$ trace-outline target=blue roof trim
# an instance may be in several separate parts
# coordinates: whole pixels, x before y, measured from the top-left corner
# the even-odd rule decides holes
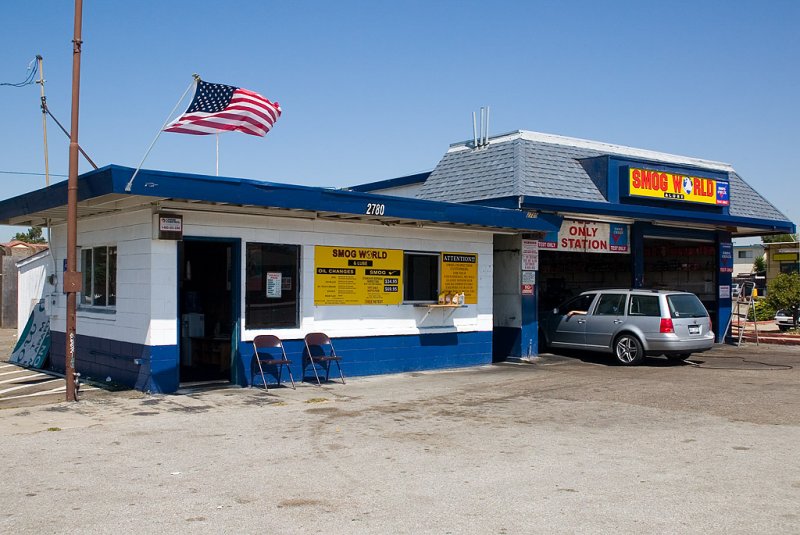
[[[573,211],[577,209],[589,213],[629,217],[641,220],[655,219],[680,222],[690,222],[730,226],[742,226],[760,228],[770,231],[793,233],[795,225],[788,221],[779,221],[739,217],[713,213],[690,212],[683,210],[665,208],[618,204],[611,206],[585,201],[569,201],[565,202],[559,199],[530,197],[524,197],[523,207],[530,209],[546,209],[555,209],[561,211]]]
[[[792,234],[796,232],[796,226],[790,221],[740,217],[708,212],[691,212],[683,210],[636,205],[620,204],[598,203],[588,201],[526,196],[521,198],[514,196],[482,201],[473,201],[471,205],[480,204],[486,206],[511,209],[520,206],[524,210],[544,210],[558,212],[583,212],[587,214],[627,217],[639,220],[659,220],[692,223],[699,223],[726,226],[741,226],[760,229],[771,232]]]
[[[427,172],[401,177],[379,181],[352,186],[347,189],[360,192],[368,192],[405,186],[415,184],[424,183],[433,171],[429,171]]]
[[[632,157],[609,154],[607,157],[619,165],[618,167],[629,166],[693,176],[710,178],[727,182],[729,181],[728,171],[724,171],[690,164],[675,164]]]
[[[561,220],[559,216],[551,215],[530,218],[524,211],[450,203],[357,192],[258,181],[254,180],[141,169],[129,193],[124,188],[135,170],[130,168],[112,165],[79,176],[79,201],[107,194],[135,195],[186,200],[195,200],[288,209],[295,209],[344,214],[367,215],[368,204],[383,204],[383,217],[429,222],[474,225],[520,230],[548,232],[559,228]],[[66,205],[67,185],[66,181],[52,186],[0,202],[0,222],[6,222],[12,218]]]

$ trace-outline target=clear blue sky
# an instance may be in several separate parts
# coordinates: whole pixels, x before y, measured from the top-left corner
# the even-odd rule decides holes
[[[284,115],[264,139],[231,132],[220,137],[220,174],[299,184],[338,187],[431,170],[452,143],[472,138],[471,112],[490,105],[492,134],[522,129],[615,143],[731,163],[746,180],[795,222],[800,221],[798,154],[800,150],[800,1],[469,1],[344,1],[222,2],[170,0],[126,2],[84,0],[80,143],[97,163],[135,166],[196,71],[206,80],[249,88],[281,103]],[[5,0],[0,7],[0,83],[24,80],[27,63],[39,52],[45,59],[46,89],[51,110],[69,126],[72,48],[73,2],[66,0]],[[0,87],[3,114],[0,171],[44,172],[38,85],[19,88]],[[214,174],[214,138],[164,133],[144,167]],[[43,187],[44,177],[0,173],[0,199]],[[68,140],[49,123],[51,173],[67,174]]]

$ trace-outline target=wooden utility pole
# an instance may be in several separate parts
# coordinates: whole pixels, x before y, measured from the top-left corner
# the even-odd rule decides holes
[[[73,51],[73,72],[70,141],[69,148],[69,160],[67,220],[67,268],[63,278],[63,286],[67,296],[66,313],[66,346],[65,361],[66,401],[77,401],[75,366],[76,322],[77,294],[81,289],[81,279],[77,269],[77,204],[78,182],[78,157],[79,153],[78,134],[79,112],[80,68],[81,48],[82,0],[75,0]]]

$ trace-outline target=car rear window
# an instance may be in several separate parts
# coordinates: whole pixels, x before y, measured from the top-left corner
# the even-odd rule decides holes
[[[659,302],[659,297],[656,295],[634,295],[631,295],[629,311],[629,316],[652,316],[656,317],[661,316]]]
[[[674,294],[672,295],[667,295],[667,300],[669,305],[670,313],[672,318],[686,318],[707,317],[708,313],[700,300],[693,294]]]

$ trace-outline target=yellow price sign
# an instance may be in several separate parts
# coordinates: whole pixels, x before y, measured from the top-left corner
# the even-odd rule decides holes
[[[387,305],[400,304],[403,299],[402,272],[403,266],[403,250],[346,247],[315,246],[314,277],[314,305],[330,306],[335,305]]]

